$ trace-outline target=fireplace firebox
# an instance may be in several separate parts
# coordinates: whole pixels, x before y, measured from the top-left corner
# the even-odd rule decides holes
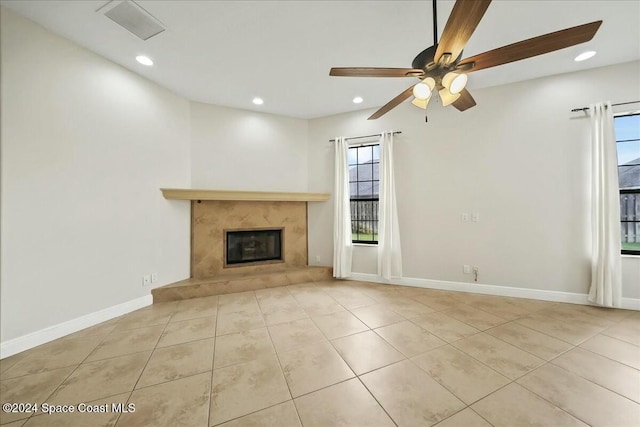
[[[225,231],[225,262],[226,266],[236,266],[251,263],[283,262],[283,253],[282,249],[283,239],[283,228],[277,228],[275,229],[226,230]]]

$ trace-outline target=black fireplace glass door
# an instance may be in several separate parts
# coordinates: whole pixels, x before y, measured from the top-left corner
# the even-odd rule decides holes
[[[282,254],[281,248],[282,244],[282,229],[274,230],[257,230],[227,231],[226,236],[226,257],[228,265],[273,260],[282,260]]]

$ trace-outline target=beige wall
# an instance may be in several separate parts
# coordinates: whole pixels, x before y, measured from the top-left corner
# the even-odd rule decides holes
[[[406,102],[377,121],[366,121],[372,110],[310,120],[309,129],[309,191],[333,191],[333,145],[327,141],[337,135],[354,136],[389,130],[403,131],[396,143],[396,174],[402,245],[404,277],[471,282],[472,276],[463,274],[463,264],[479,266],[479,283],[586,294],[590,276],[588,218],[589,121],[581,114],[571,113],[570,109],[601,100],[616,102],[637,100],[640,92],[640,61],[615,66],[472,91],[479,105],[463,114],[432,101],[428,111],[429,122],[425,124],[423,111]],[[332,206],[331,202],[309,206],[309,256],[311,264],[330,265],[332,258]],[[640,257],[623,259],[624,297],[640,298]],[[374,248],[358,246],[354,251],[354,271],[368,273],[376,272],[376,252]],[[462,212],[480,212],[480,222],[461,222]]]
[[[307,265],[307,202],[256,202],[234,201],[203,201],[199,203],[193,203],[192,236],[192,277],[197,278],[212,277],[221,273],[260,272],[280,270],[284,267],[299,267]],[[279,228],[283,228],[283,244],[284,262],[269,264],[238,266],[225,268],[224,249],[225,230],[269,228]]]
[[[3,8],[1,12],[1,101],[2,181],[1,185],[2,233],[0,332],[3,342],[148,295],[150,289],[142,286],[143,275],[158,272],[158,286],[186,278],[189,273],[189,204],[166,201],[158,187],[189,187],[189,102],[171,92]]]
[[[290,118],[274,115],[191,102],[191,179],[193,188],[207,188],[227,190],[248,190],[305,192],[307,187],[307,120]]]

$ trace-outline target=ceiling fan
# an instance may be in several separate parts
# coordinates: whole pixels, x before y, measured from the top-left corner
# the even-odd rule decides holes
[[[335,67],[330,69],[330,76],[361,77],[414,77],[420,79],[420,83],[413,85],[394,98],[370,116],[368,120],[377,119],[413,95],[413,104],[419,108],[426,109],[435,87],[444,106],[451,105],[463,112],[477,104],[465,87],[467,82],[467,74],[473,72],[525,59],[555,51],[591,40],[603,22],[597,21],[573,27],[517,42],[467,58],[461,59],[464,48],[490,4],[492,0],[457,0],[449,17],[439,42],[437,38],[437,17],[436,0],[433,1],[434,45],[419,53],[412,62],[412,68],[346,67]]]

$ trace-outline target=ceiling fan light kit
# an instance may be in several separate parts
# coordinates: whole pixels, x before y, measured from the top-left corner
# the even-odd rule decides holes
[[[442,80],[442,85],[447,88],[453,94],[458,94],[465,88],[468,78],[466,74],[460,74],[452,72],[448,72]]]
[[[460,98],[460,93],[451,93],[449,89],[445,87],[439,90],[439,92],[440,98],[443,106],[449,106]]]
[[[603,21],[596,21],[528,39],[485,52],[462,60],[462,52],[490,4],[492,0],[457,0],[448,19],[439,42],[437,38],[437,0],[433,0],[434,45],[419,53],[412,62],[412,68],[346,67],[335,67],[330,70],[330,76],[357,77],[414,77],[420,79],[420,83],[413,85],[394,98],[370,116],[369,120],[377,119],[413,95],[412,104],[425,110],[434,90],[437,86],[443,106],[453,105],[458,111],[465,111],[477,104],[466,88],[469,73],[541,55],[586,42],[592,39]]]
[[[426,110],[430,97],[428,98],[423,100],[416,98],[415,97],[412,101],[412,104],[419,108],[424,109]]]
[[[435,80],[431,77],[427,77],[421,82],[415,85],[412,92],[414,97],[419,100],[428,100],[431,96],[432,91],[436,84]]]

